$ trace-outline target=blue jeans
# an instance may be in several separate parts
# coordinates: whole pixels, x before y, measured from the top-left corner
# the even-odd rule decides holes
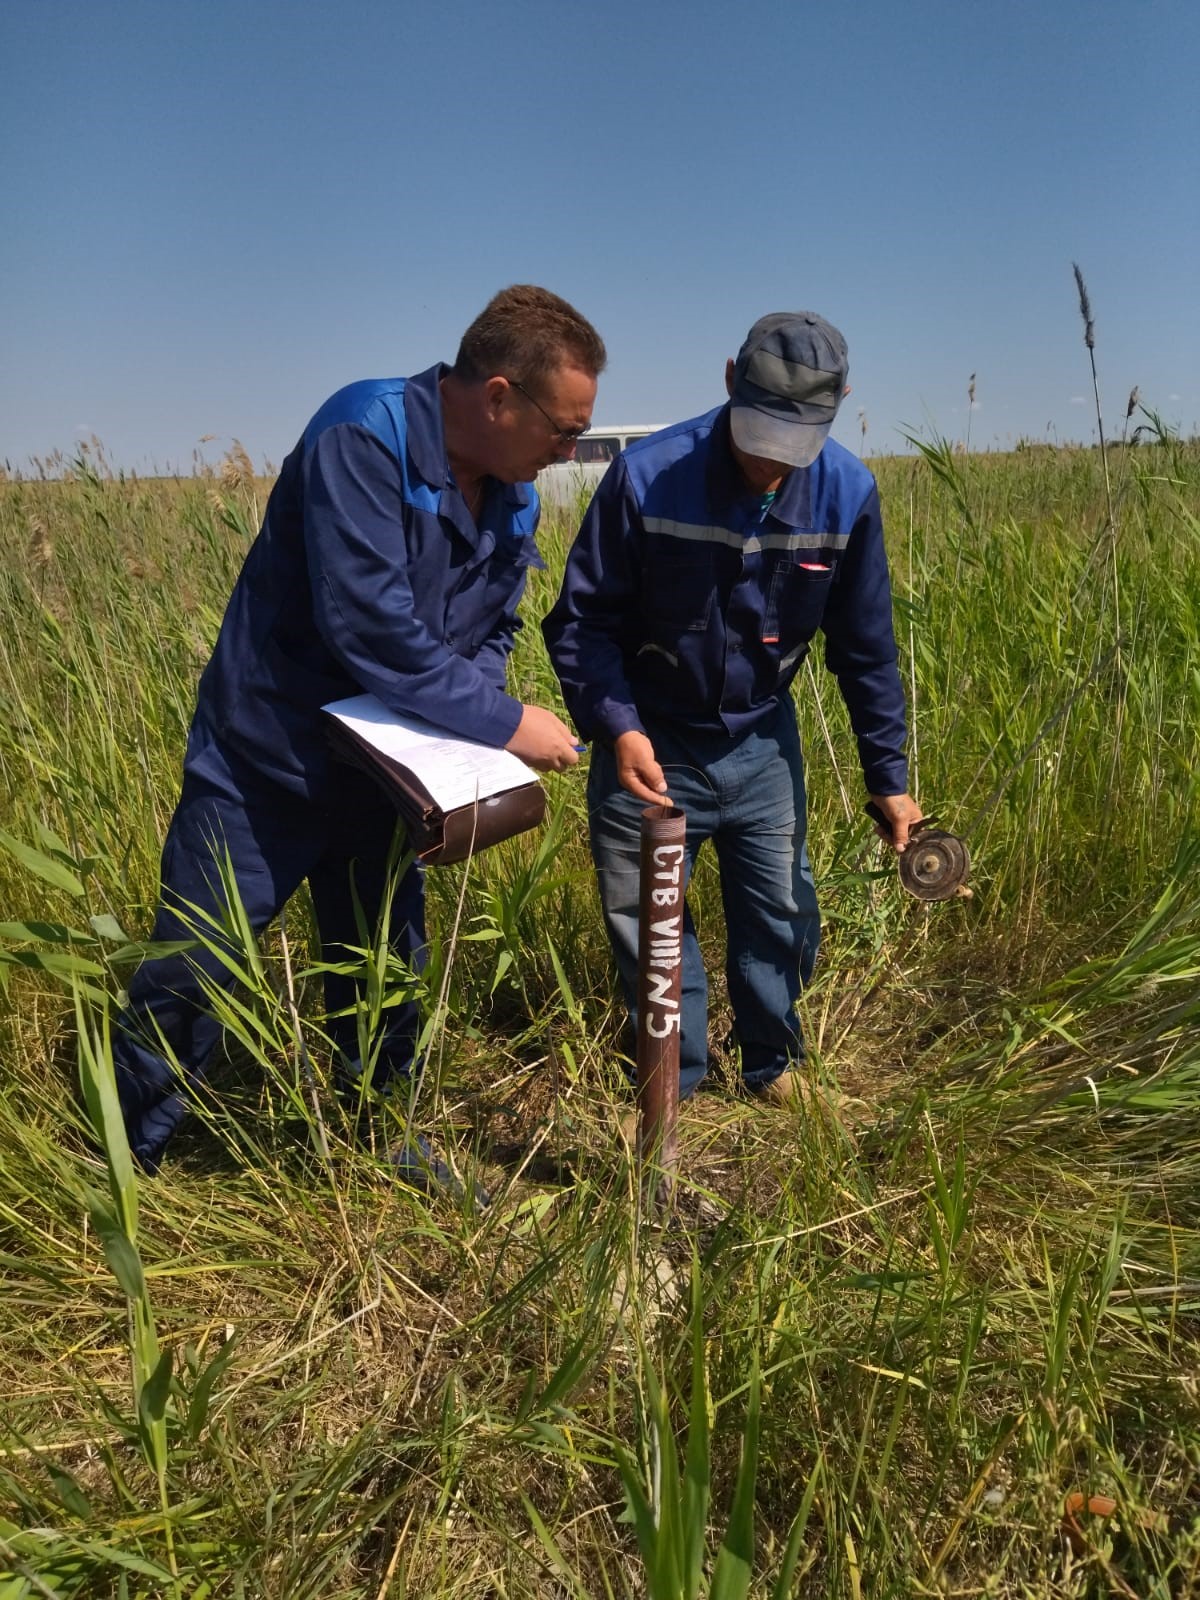
[[[197,927],[214,943],[218,937],[189,907],[221,918],[226,904],[213,850],[227,851],[249,925],[257,935],[269,924],[306,877],[309,883],[326,961],[354,961],[345,947],[358,945],[355,895],[369,929],[375,928],[387,886],[386,864],[396,825],[396,813],[374,782],[348,765],[338,776],[338,805],[321,807],[284,789],[197,726],[189,739],[182,792],[163,848],[160,903],[152,936],[155,941],[191,940]],[[144,962],[132,978],[127,1006],[113,1026],[113,1056],[119,1096],[131,1148],[142,1166],[153,1173],[165,1146],[180,1122],[222,1030],[205,995],[205,981],[230,989],[236,981],[214,951],[203,946]],[[389,934],[392,950],[413,968],[423,967],[425,936],[423,871],[414,863],[403,876],[392,901]],[[418,1025],[417,1003],[409,1001],[386,1011],[373,1086],[383,1089],[391,1075],[405,1075],[412,1066]],[[359,986],[354,974],[326,974],[325,1003],[331,1012],[354,1006]],[[355,1017],[351,1015],[330,1023],[335,1043],[348,1056],[357,1056]]]
[[[699,847],[710,838],[717,855],[726,928],[726,974],[744,1082],[752,1090],[766,1085],[804,1056],[795,1005],[802,987],[811,980],[820,936],[819,910],[806,848],[806,809],[802,758],[793,709],[789,701],[767,727],[736,737],[647,723],[647,731],[666,777],[672,803],[686,812],[686,871],[689,879]],[[618,785],[614,753],[598,743],[592,753],[588,784],[590,838],[605,921],[631,1018],[636,1028],[640,828],[644,804]],[[707,982],[690,911],[685,908],[681,1000],[681,1097],[692,1093],[707,1071]]]

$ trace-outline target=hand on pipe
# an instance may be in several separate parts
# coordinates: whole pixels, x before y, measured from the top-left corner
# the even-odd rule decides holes
[[[667,806],[671,804],[663,771],[656,759],[651,741],[643,732],[632,730],[619,736],[614,744],[618,778],[623,787],[636,797],[652,804]]]

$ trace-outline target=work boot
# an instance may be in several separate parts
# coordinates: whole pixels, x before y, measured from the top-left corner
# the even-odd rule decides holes
[[[852,1137],[854,1124],[860,1120],[854,1113],[862,1104],[829,1085],[814,1085],[798,1071],[786,1070],[762,1086],[746,1085],[746,1092],[753,1098],[767,1104],[781,1107],[798,1106],[808,1113],[826,1117]]]
[[[386,1158],[398,1181],[429,1197],[443,1195],[457,1200],[464,1196],[464,1187],[447,1164],[436,1155],[427,1139],[420,1135],[412,1135],[408,1141],[389,1150]],[[485,1209],[491,1204],[490,1196],[482,1186],[476,1183],[471,1186],[470,1195],[476,1212]]]

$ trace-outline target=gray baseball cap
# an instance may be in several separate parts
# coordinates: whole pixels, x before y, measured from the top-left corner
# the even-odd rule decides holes
[[[736,445],[748,454],[800,467],[808,466],[817,458],[832,425],[845,390],[848,367],[847,345],[840,332],[816,313],[804,312],[772,313],[754,323],[736,359],[731,400],[731,434]]]

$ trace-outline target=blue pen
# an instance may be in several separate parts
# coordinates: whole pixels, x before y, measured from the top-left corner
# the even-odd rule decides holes
[[[587,749],[587,745],[578,743],[573,746],[576,753],[586,753]]]

